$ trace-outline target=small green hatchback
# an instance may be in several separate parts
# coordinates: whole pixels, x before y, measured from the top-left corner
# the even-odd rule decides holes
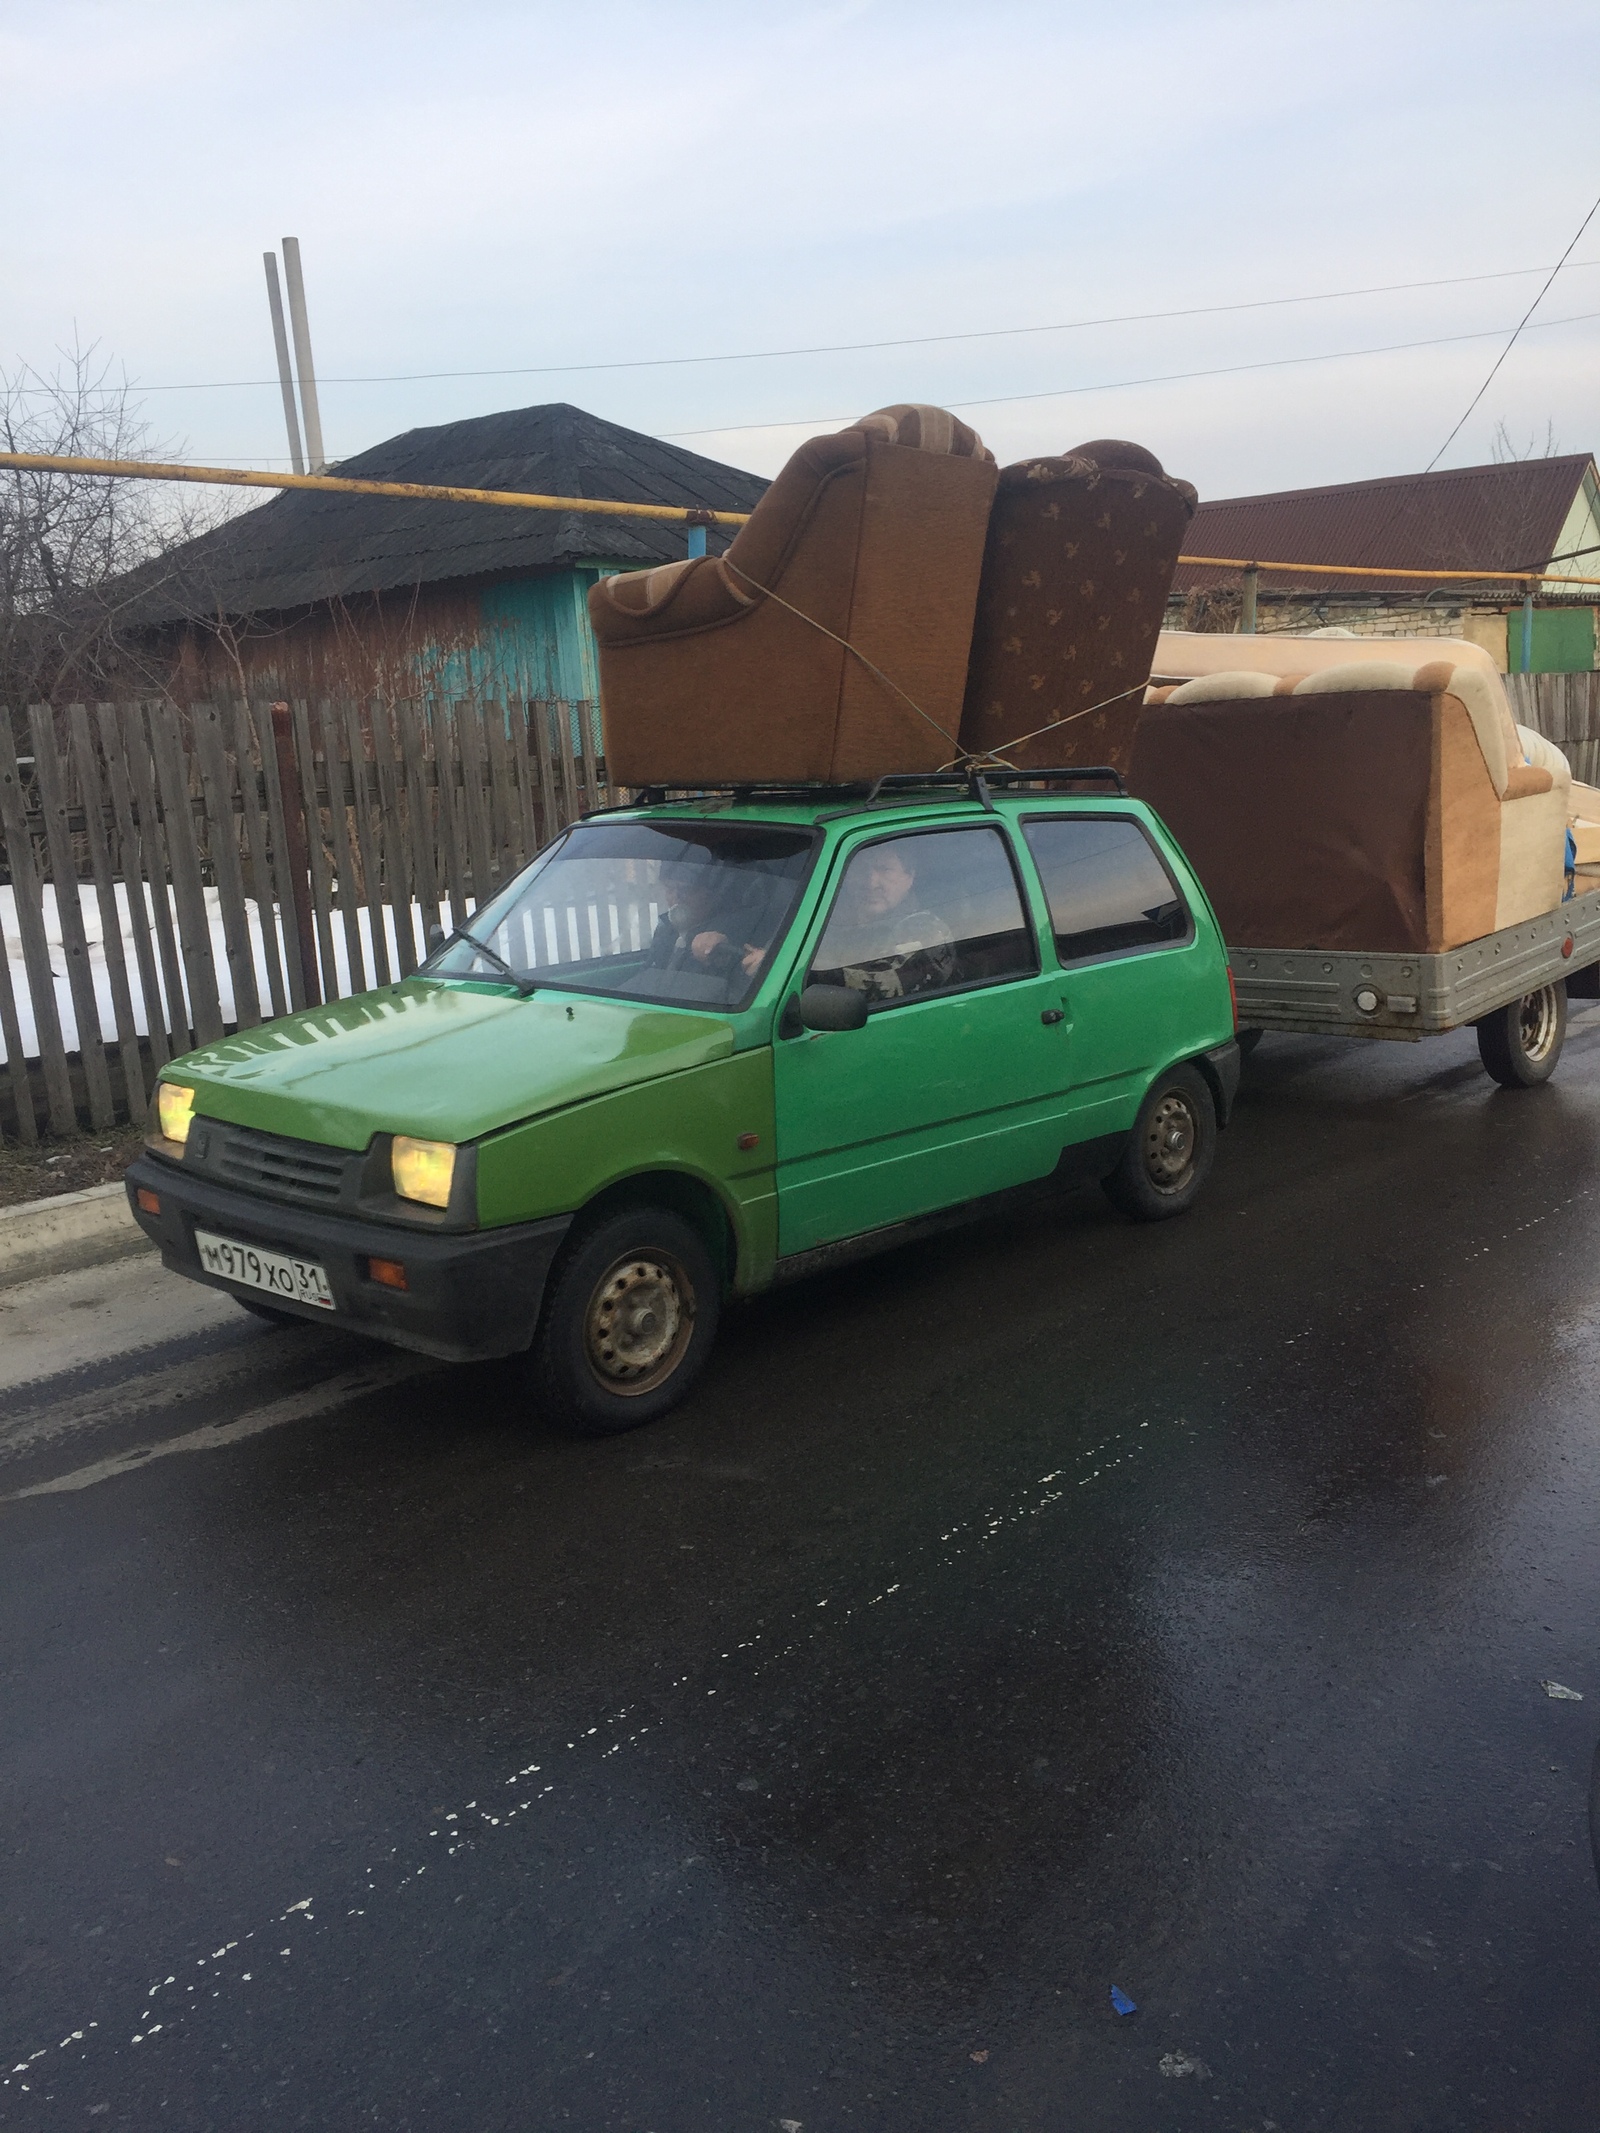
[[[145,1154],[127,1175],[132,1210],[172,1268],[273,1319],[324,1320],[447,1360],[521,1356],[536,1398],[586,1432],[620,1432],[658,1417],[683,1397],[706,1363],[725,1301],[1049,1182],[1099,1180],[1122,1211],[1148,1221],[1183,1212],[1203,1186],[1238,1080],[1227,954],[1201,887],[1162,824],[1104,772],[886,779],[871,788],[739,789],[600,812],[569,828],[405,981],[238,1033],[164,1070]]]

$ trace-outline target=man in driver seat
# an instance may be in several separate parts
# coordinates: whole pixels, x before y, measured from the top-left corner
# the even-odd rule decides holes
[[[916,874],[909,857],[912,840],[899,840],[870,847],[853,862],[840,908],[817,959],[839,969],[840,981],[876,1001],[885,1001],[958,983],[959,960],[950,927],[915,896]]]

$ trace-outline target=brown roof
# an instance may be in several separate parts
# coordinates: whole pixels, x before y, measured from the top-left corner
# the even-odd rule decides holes
[[[1438,569],[1522,570],[1549,562],[1589,466],[1589,454],[1574,454],[1201,503],[1184,541],[1185,555]],[[1258,582],[1261,591],[1312,593],[1383,591],[1395,597],[1428,591],[1428,581],[1263,572]],[[1178,592],[1237,580],[1237,571],[1180,564],[1174,582]]]

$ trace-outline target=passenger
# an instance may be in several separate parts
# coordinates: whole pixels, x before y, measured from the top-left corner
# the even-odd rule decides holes
[[[837,967],[842,983],[867,993],[870,1000],[883,1001],[959,983],[959,960],[953,933],[943,920],[913,897],[916,879],[909,840],[870,847],[852,863],[839,904],[820,949],[817,963]]]

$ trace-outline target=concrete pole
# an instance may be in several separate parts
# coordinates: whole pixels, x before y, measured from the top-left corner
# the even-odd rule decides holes
[[[1257,629],[1258,567],[1252,564],[1243,572],[1241,613],[1239,631],[1244,634],[1255,634]]]
[[[304,473],[305,469],[277,265],[276,255],[269,251],[264,254],[265,268],[274,339],[292,468],[296,474]]]
[[[312,473],[324,473],[326,469],[298,239],[286,236],[282,241],[290,320],[292,328],[307,452]]]

